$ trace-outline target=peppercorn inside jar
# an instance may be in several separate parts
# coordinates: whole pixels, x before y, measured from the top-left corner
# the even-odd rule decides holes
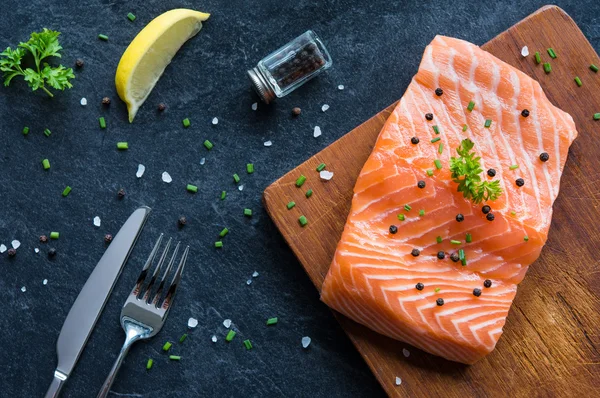
[[[332,60],[324,44],[313,31],[309,30],[264,58],[253,68],[247,72],[255,90],[262,100],[267,104],[277,97],[283,97],[325,70],[332,66]]]

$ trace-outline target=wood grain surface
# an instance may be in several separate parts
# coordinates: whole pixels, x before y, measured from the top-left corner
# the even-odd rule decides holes
[[[579,135],[571,148],[561,183],[561,191],[554,205],[554,214],[548,240],[539,259],[531,266],[525,279],[520,285],[501,338],[494,351],[484,359],[471,366],[454,363],[428,354],[408,345],[377,334],[337,313],[335,315],[388,394],[403,397],[600,397],[600,121],[593,120],[593,114],[600,111],[600,76],[589,69],[591,63],[600,65],[598,56],[573,20],[561,8],[550,6],[540,9],[481,47],[539,81],[551,102],[571,114],[575,121]],[[319,290],[329,267],[348,214],[355,181],[375,142],[380,130],[395,104],[393,104],[269,186],[264,192],[264,203],[271,217]],[[534,63],[533,54],[537,50],[547,59],[547,47],[553,47],[559,57],[552,61],[552,73],[545,75],[542,66]],[[321,181],[315,169],[323,161],[334,174],[332,181]],[[302,174],[309,178],[300,190],[293,183]],[[299,227],[297,218],[304,214],[310,223],[304,228]],[[523,59],[519,52],[525,44],[532,55]],[[286,203],[296,201],[296,208],[287,211]],[[575,75],[581,78],[584,86],[578,87],[574,81]],[[311,187],[315,193],[307,200],[304,193]],[[395,385],[395,376],[403,378],[400,386]],[[403,355],[403,347],[411,351],[408,358]]]

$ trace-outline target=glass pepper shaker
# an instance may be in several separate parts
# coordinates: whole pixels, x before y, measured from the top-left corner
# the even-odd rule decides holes
[[[257,66],[247,71],[249,77],[255,90],[262,100],[268,104],[277,97],[281,98],[332,66],[332,60],[325,46],[315,32],[309,30],[270,54],[258,62]]]

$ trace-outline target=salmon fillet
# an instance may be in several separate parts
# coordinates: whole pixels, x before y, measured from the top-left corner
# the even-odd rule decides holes
[[[551,104],[536,81],[471,43],[438,35],[426,48],[418,72],[381,131],[373,151],[362,169],[355,186],[351,209],[328,274],[323,284],[321,298],[327,305],[356,321],[386,336],[409,343],[427,352],[461,363],[472,364],[492,351],[501,335],[512,301],[529,265],[537,259],[548,235],[554,201],[558,195],[560,179],[570,145],[578,134],[571,116]],[[452,180],[449,165],[451,156],[458,157],[456,150],[465,137],[475,142],[474,151],[481,157],[482,181],[492,181],[485,170],[494,168],[503,191],[497,200],[477,204],[465,198]],[[460,249],[464,250],[466,266],[450,258]],[[490,205],[494,219],[490,222],[483,210],[482,205]],[[442,167],[439,171],[433,163],[438,158]],[[539,155],[545,152],[550,156],[546,162]],[[419,137],[418,145],[411,142],[411,137]],[[464,221],[457,222],[457,214],[464,215]],[[475,105],[471,112],[467,109],[471,100]],[[418,187],[418,181],[425,181],[425,188]],[[415,248],[421,253],[417,256],[410,254]],[[398,227],[396,233],[391,233],[391,225]],[[530,112],[528,116],[521,115],[524,108]],[[518,186],[516,181],[523,178],[524,185]],[[426,118],[427,113],[434,114],[431,121]],[[431,144],[436,136],[442,140]]]

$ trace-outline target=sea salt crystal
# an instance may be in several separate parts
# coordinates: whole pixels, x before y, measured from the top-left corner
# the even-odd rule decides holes
[[[259,276],[259,273],[256,271],[254,271],[254,273],[252,275],[253,278],[255,278]]]
[[[321,128],[319,126],[315,126],[313,134],[314,138],[316,138],[322,135]]]
[[[223,326],[226,328],[230,328],[232,322],[231,319],[225,319],[223,322]]]
[[[162,180],[166,183],[171,183],[172,181],[172,179],[169,173],[165,171],[165,172],[162,173]]]
[[[252,110],[255,111],[257,110],[258,105],[256,102],[252,104]]]
[[[320,173],[320,178],[324,180],[331,180],[334,174],[335,173],[326,170],[322,170]]]
[[[97,227],[100,227],[101,225],[101,220],[99,216],[95,216],[97,217],[94,217],[93,221],[93,225]]]
[[[238,186],[238,190],[241,191],[243,191],[244,187],[244,184],[242,184]]]
[[[219,121],[217,117],[214,117],[212,120],[212,124],[215,125],[217,125]]]
[[[188,324],[187,324],[189,328],[193,328],[197,327],[198,323],[198,320],[192,317],[191,316],[188,320]]]
[[[21,289],[22,292],[26,292],[26,290],[27,290],[25,286],[24,285]]]
[[[264,142],[264,146],[267,147],[273,146],[272,145],[272,141],[269,140],[269,141]]]
[[[202,157],[204,158],[201,158],[200,163],[200,165],[204,165],[206,161],[206,158]]]
[[[329,108],[329,105],[328,104],[324,104],[321,109],[322,109],[322,112],[326,112]]]
[[[410,355],[410,351],[408,349],[404,348],[403,347],[402,353],[403,351],[403,354],[407,359]]]
[[[47,279],[44,279],[42,282],[43,285],[47,285],[48,281]]]
[[[80,103],[82,106],[86,106],[87,104],[87,99],[84,97],[82,97],[80,101]]]
[[[344,85],[338,85],[338,90],[344,90],[345,86],[344,88]]]
[[[215,335],[213,335],[211,339],[213,343],[216,343],[217,341],[217,336]]]
[[[251,279],[248,279],[246,282],[247,285],[251,285],[252,281]]]
[[[145,167],[143,164],[139,164],[138,167],[136,174],[137,179],[142,177],[144,173],[146,168]]]
[[[402,385],[401,384],[402,381],[400,377],[396,377],[395,380],[395,382],[396,386]]]
[[[19,248],[21,244],[18,240],[13,240],[11,243],[12,246],[15,250]]]
[[[308,348],[311,342],[311,338],[307,336],[303,337],[302,338],[302,345],[304,349]]]
[[[521,55],[524,57],[527,57],[529,54],[528,46],[524,46],[521,51]]]
[[[4,253],[7,249],[7,248],[4,244],[0,244],[0,253]]]
[[[34,248],[34,252],[37,253],[39,253],[40,249],[39,251],[39,248]]]

